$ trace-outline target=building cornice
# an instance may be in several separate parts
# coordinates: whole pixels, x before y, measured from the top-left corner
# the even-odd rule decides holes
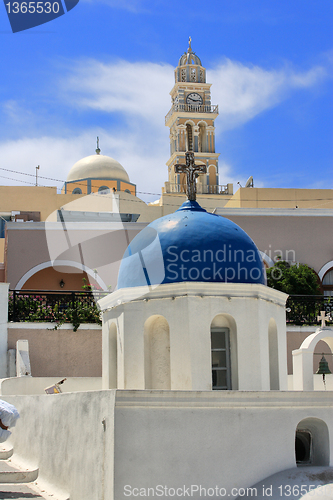
[[[64,224],[60,222],[7,222],[7,229],[11,231],[16,230],[40,231],[59,230],[64,231],[64,229],[73,231],[77,230],[81,231],[85,230],[94,231],[109,231],[111,230],[118,231],[122,229],[133,230],[139,231],[146,227],[148,223],[130,222],[65,222]]]
[[[125,288],[116,291],[98,301],[98,305],[102,311],[108,310],[130,302],[163,299],[176,300],[177,298],[190,297],[199,297],[204,299],[206,297],[216,297],[230,299],[255,299],[264,300],[284,306],[289,295],[284,293],[260,284],[226,283],[198,282],[179,282],[181,283],[163,284],[158,285],[153,289],[149,290],[148,286]]]
[[[134,407],[189,408],[207,408],[211,407],[222,408],[240,408],[251,411],[252,408],[284,408],[289,409],[293,407],[294,411],[298,408],[312,407],[331,408],[332,404],[332,395],[331,391],[232,391],[190,391],[128,390],[116,390],[116,408]]]
[[[213,213],[217,215],[224,216],[265,216],[279,216],[312,217],[333,217],[333,209],[316,209],[308,208],[310,209],[290,208],[243,208],[237,207],[233,208],[225,207],[218,207],[214,209]]]

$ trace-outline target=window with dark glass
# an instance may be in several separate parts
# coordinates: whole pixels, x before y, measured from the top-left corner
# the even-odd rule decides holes
[[[227,328],[211,328],[211,344],[212,366],[212,390],[230,390],[231,388],[230,352],[229,329]]]

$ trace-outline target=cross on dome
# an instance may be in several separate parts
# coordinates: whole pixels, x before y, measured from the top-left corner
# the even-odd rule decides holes
[[[203,173],[207,173],[207,167],[204,165],[195,165],[194,160],[194,153],[190,151],[185,153],[186,160],[186,164],[175,164],[175,173],[185,173],[187,178],[186,191],[187,196],[190,201],[196,201],[196,174]]]
[[[321,315],[317,317],[317,321],[321,321],[321,328],[327,327],[326,326],[326,321],[330,321],[331,319],[330,314],[326,315],[326,313],[325,311],[321,311],[320,314]]]

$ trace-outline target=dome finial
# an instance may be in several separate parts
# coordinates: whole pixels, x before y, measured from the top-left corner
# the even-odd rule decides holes
[[[99,138],[97,135],[97,149],[95,150],[97,155],[99,155],[101,151],[101,149],[99,147]]]
[[[190,35],[189,38],[189,45],[188,52],[192,52],[191,43],[192,39]]]

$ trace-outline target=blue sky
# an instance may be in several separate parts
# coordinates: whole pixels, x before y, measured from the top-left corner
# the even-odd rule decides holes
[[[166,161],[169,157],[169,133],[163,120],[171,105],[169,93],[174,83],[173,71],[182,53],[187,50],[189,34],[192,38],[192,47],[207,69],[207,81],[212,83],[212,102],[219,105],[220,114],[216,121],[216,151],[220,153],[220,184],[239,181],[243,185],[251,174],[257,187],[332,188],[333,173],[332,36],[333,0],[212,0],[202,1],[128,0],[80,0],[79,4],[67,14],[47,24],[16,34],[11,33],[5,7],[0,6],[1,73],[0,80],[0,184],[28,185],[35,178],[3,170],[11,170],[34,175],[36,165],[40,165],[40,184],[61,186],[71,166],[79,159],[93,153],[99,135],[102,153],[117,159],[128,172],[131,181],[137,184],[138,195],[147,201],[157,199],[167,175]],[[55,178],[58,183],[41,177]]]

